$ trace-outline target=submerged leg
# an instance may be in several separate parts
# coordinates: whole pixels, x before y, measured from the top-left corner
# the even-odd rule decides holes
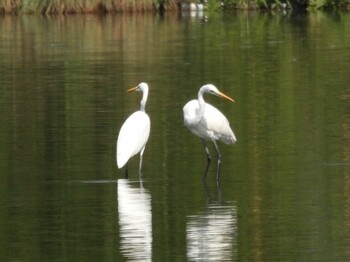
[[[218,202],[220,204],[221,204],[222,196],[221,195],[220,182],[218,178],[216,181],[217,190]]]
[[[217,166],[217,178],[216,176],[217,181],[219,180],[220,176],[220,168],[221,158],[221,154],[217,145],[216,141],[214,140],[212,140],[214,144],[218,155]]]
[[[211,158],[207,144],[205,140],[203,138],[202,140],[203,146],[205,147],[205,151],[207,156],[207,164],[205,172],[203,178],[205,179],[207,175],[209,168],[211,160]]]

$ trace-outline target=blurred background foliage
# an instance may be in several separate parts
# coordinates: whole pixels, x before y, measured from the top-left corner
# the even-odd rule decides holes
[[[296,10],[319,9],[341,9],[350,10],[350,0],[2,0],[0,3],[0,13],[30,13],[53,14],[95,13],[110,13],[131,12],[160,11],[169,10],[167,11],[180,10],[185,5],[193,4],[195,5],[202,4],[207,10],[229,10],[242,9],[246,10],[253,9],[277,9],[284,10],[289,9]]]

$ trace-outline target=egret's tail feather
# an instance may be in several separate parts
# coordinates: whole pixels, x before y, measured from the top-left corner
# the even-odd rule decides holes
[[[119,169],[123,168],[129,159],[130,158],[123,157],[123,155],[119,155],[118,153],[117,158],[117,165]]]

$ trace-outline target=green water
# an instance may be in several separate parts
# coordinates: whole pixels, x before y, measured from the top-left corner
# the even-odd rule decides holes
[[[204,261],[348,261],[350,257],[350,73],[350,14],[334,14],[316,13],[305,15],[290,15],[242,12],[233,14],[177,15],[165,14],[164,18],[155,15],[77,16],[0,16],[0,261]],[[220,184],[215,183],[215,163],[211,167],[205,184],[202,180],[206,159],[201,141],[183,126],[182,108],[187,101],[196,97],[199,87],[210,82],[237,101],[233,103],[208,95],[204,98],[227,116],[238,139],[234,146],[218,144],[223,155]],[[142,182],[137,178],[138,156],[129,162],[129,180],[123,179],[123,170],[117,170],[115,162],[115,145],[118,131],[125,119],[139,108],[140,93],[129,94],[126,90],[142,81],[150,83],[150,94],[146,109],[152,121],[151,135],[144,154]],[[215,160],[214,147],[209,147]]]

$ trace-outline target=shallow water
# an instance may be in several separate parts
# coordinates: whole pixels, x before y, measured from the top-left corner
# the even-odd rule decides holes
[[[348,261],[350,257],[350,167],[349,54],[350,42],[349,15],[316,13],[305,15],[291,15],[244,12],[231,14],[157,15],[75,16],[6,16],[0,17],[0,91],[0,167],[0,257],[2,261],[97,261],[187,261]],[[183,126],[182,107],[189,100],[196,97],[199,87],[208,82],[214,83],[218,88],[236,100],[234,104],[207,94],[206,100],[217,107],[227,116],[238,139],[234,146],[219,144],[223,157],[219,185],[215,180],[215,149],[210,147],[214,160],[205,183],[201,179],[207,162],[201,141]],[[150,83],[150,95],[146,109],[152,120],[151,135],[145,151],[142,181],[137,178],[138,156],[129,162],[129,180],[124,179],[123,170],[117,170],[115,163],[115,144],[118,131],[126,117],[139,108],[140,94],[128,94],[126,90],[142,81]]]

